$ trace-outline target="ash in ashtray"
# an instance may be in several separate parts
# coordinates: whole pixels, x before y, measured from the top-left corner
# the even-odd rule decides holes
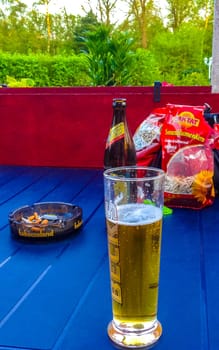
[[[37,238],[54,237],[66,235],[71,233],[80,228],[82,224],[82,209],[79,207],[71,204],[60,202],[56,202],[52,203],[51,202],[47,203],[37,203],[31,206],[26,206],[18,209],[9,215],[9,219],[11,230],[14,236],[25,237]]]

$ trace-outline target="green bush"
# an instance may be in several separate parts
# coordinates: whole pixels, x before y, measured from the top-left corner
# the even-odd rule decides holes
[[[88,68],[87,65],[87,61],[84,55],[58,56],[40,55],[29,55],[13,54],[0,53],[0,83],[3,84],[7,83],[7,77],[11,77],[16,81],[20,81],[26,79],[30,79],[33,85],[37,87],[62,86],[73,86],[90,85],[90,79],[87,73]]]
[[[145,85],[145,86],[149,86],[153,85],[155,80],[162,80],[161,77],[158,64],[153,54],[149,50],[145,49],[140,49],[140,48],[136,50],[134,57],[133,67],[133,71],[132,76],[129,82],[130,85],[140,86]]]
[[[208,74],[207,69],[204,64],[184,65],[178,63],[181,69],[176,69],[177,64],[169,61],[161,65],[160,58],[153,51],[146,49],[138,49],[134,51],[128,50],[128,42],[126,47],[124,43],[118,48],[112,45],[110,54],[108,49],[105,58],[110,56],[110,62],[106,60],[100,59],[100,55],[82,54],[65,56],[61,55],[52,56],[43,54],[37,55],[33,54],[27,55],[18,54],[0,53],[0,84],[6,84],[10,87],[21,87],[25,86],[46,87],[84,86],[109,85],[149,86],[154,84],[154,81],[166,81],[175,85],[209,85]],[[96,48],[97,44],[95,41],[94,45]],[[109,44],[113,44],[112,40]]]

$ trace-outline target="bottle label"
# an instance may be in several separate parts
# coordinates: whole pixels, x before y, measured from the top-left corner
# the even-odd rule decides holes
[[[108,147],[115,142],[123,138],[124,138],[125,131],[125,127],[123,122],[122,122],[118,124],[117,124],[110,129],[109,136],[107,142],[106,148]]]
[[[107,221],[108,243],[109,254],[110,260],[110,269],[111,283],[112,297],[117,303],[122,304],[122,298],[121,281],[120,260],[119,240],[118,231],[118,226],[113,223],[109,221]]]

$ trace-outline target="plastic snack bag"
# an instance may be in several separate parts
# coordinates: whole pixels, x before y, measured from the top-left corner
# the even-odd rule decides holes
[[[161,133],[161,129],[163,125],[167,111],[166,107],[154,109],[152,113],[141,123],[135,132],[133,138],[135,146],[138,165],[149,166],[147,165],[161,167],[161,142],[160,137]]]
[[[168,104],[166,117],[162,127],[161,135],[162,157],[162,168],[166,171],[165,192],[165,205],[172,207],[182,207],[186,208],[199,209],[212,204],[215,196],[213,180],[214,170],[214,160],[212,148],[214,141],[214,131],[205,120],[204,115],[205,106],[187,106]]]

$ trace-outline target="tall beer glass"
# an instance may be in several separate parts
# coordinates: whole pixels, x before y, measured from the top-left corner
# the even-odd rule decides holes
[[[111,285],[113,319],[108,326],[108,335],[116,346],[124,348],[145,349],[155,343],[160,337],[162,333],[162,328],[160,323],[157,319],[158,289],[159,283],[161,237],[162,227],[162,208],[163,204],[164,172],[159,169],[147,167],[122,167],[105,170],[104,175],[105,209],[107,229]]]

